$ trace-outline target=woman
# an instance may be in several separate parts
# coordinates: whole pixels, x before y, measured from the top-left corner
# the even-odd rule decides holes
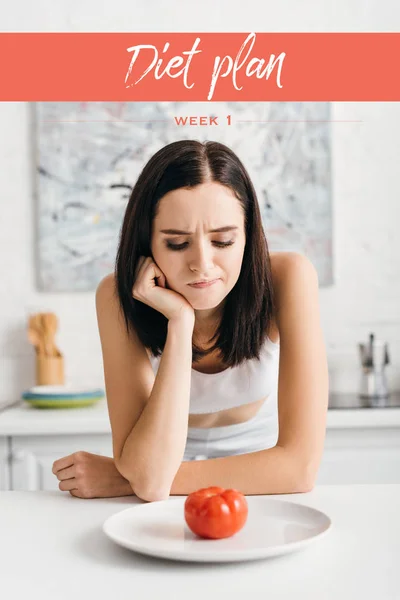
[[[114,459],[81,452],[56,460],[52,469],[60,481],[59,488],[79,497],[116,496],[134,494],[147,501],[156,501],[212,485],[236,488],[246,494],[277,494],[309,491],[314,485],[323,449],[328,398],[327,365],[319,315],[318,282],[315,269],[304,256],[294,253],[273,253],[269,255],[256,194],[245,167],[231,150],[218,142],[185,141],[173,142],[156,153],[145,166],[132,192],[122,226],[115,272],[101,280],[96,293],[96,307],[102,348],[107,399],[112,432]]]

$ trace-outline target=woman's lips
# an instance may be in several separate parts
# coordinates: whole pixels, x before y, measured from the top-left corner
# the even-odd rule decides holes
[[[217,279],[216,279],[209,282],[206,282],[194,284],[188,284],[192,287],[197,288],[195,289],[200,289],[209,287],[214,284],[219,280]]]

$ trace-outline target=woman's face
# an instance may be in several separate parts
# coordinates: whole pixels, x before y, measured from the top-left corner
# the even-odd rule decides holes
[[[215,307],[219,306],[237,282],[240,273],[245,244],[244,215],[243,209],[239,201],[230,189],[218,183],[209,182],[190,189],[182,188],[168,193],[159,202],[157,215],[153,222],[151,249],[153,258],[165,275],[169,287],[184,296],[196,311],[206,311],[200,316],[211,316]],[[215,284],[198,289],[189,285],[200,280],[216,280]],[[212,231],[225,228],[225,231]]]

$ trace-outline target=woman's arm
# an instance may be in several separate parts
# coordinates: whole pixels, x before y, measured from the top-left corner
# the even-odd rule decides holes
[[[103,358],[106,392],[112,432],[115,466],[124,478],[128,480],[135,494],[144,500],[156,500],[168,497],[173,479],[182,461],[187,436],[192,356],[192,338],[194,322],[184,314],[180,320],[169,320],[167,339],[155,379],[146,351],[136,335],[127,336],[119,304],[114,293],[115,285],[113,276],[108,276],[101,283],[96,294],[96,306]]]
[[[168,498],[173,480],[182,461],[187,438],[192,356],[192,336],[193,326],[183,320],[174,322],[169,321],[166,342],[151,395],[140,417],[125,442],[120,458],[116,461],[116,465],[121,474],[130,481],[135,494],[147,501],[161,500]]]
[[[247,495],[299,493],[310,491],[314,482],[308,481],[292,455],[279,446],[268,449],[244,454],[213,459],[186,462],[182,463],[173,482],[170,493],[174,495],[186,495],[200,488],[214,486],[237,489]]]
[[[257,452],[215,459],[182,463],[171,489],[171,494],[186,494],[196,489],[213,485],[237,488],[246,494],[273,494],[303,492],[310,490],[314,486],[324,446],[327,407],[328,403],[328,373],[325,349],[320,323],[317,274],[311,263],[303,256],[293,253],[283,253],[274,257],[273,274],[277,308],[277,323],[280,335],[280,356],[278,394],[279,437],[275,447]]]

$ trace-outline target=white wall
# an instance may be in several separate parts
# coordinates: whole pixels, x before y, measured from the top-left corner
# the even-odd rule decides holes
[[[333,121],[354,120],[362,123],[332,123],[332,151],[335,282],[332,287],[321,289],[322,316],[330,367],[331,389],[338,391],[357,391],[359,364],[356,344],[365,339],[370,331],[389,342],[392,360],[388,375],[392,389],[400,389],[400,253],[398,244],[400,216],[398,167],[400,152],[400,103],[335,103],[332,107]],[[0,380],[0,406],[17,401],[22,390],[34,383],[34,354],[26,339],[26,318],[31,310],[54,310],[58,315],[62,326],[56,339],[66,358],[67,380],[72,383],[103,385],[101,355],[96,323],[93,293],[61,294],[44,294],[36,292],[32,142],[29,105],[21,103],[1,103],[0,108]],[[14,0],[0,5],[0,31],[7,31],[283,31],[400,31],[400,5],[397,1],[359,0],[311,0],[278,2],[248,0],[244,3],[234,0],[218,1],[202,0],[201,11],[194,2],[150,0],[145,2],[112,0],[112,13],[105,14],[98,0],[38,1],[31,3]]]

